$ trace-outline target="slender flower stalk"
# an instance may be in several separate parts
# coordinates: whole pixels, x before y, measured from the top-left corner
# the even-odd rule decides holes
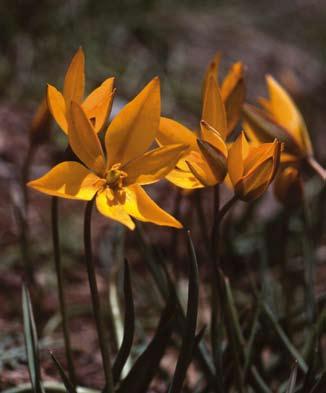
[[[56,273],[59,302],[59,304],[62,322],[65,350],[66,355],[69,378],[74,387],[76,384],[76,378],[74,365],[73,360],[70,337],[68,325],[68,318],[67,314],[65,298],[64,293],[64,282],[62,272],[62,268],[60,246],[59,228],[58,221],[58,207],[59,201],[57,197],[52,197],[51,202],[51,213],[52,235],[53,246],[54,254],[54,258]]]
[[[84,242],[86,263],[89,283],[91,294],[93,310],[95,319],[101,353],[102,359],[106,386],[104,391],[107,393],[113,393],[114,389],[110,354],[109,343],[106,337],[103,321],[100,300],[98,290],[94,265],[92,255],[91,232],[91,220],[93,207],[95,199],[94,197],[93,199],[87,202],[85,210],[84,223]]]
[[[326,170],[317,162],[313,156],[309,156],[311,157],[308,157],[306,161],[307,161],[308,165],[315,171],[315,173],[319,175],[321,179],[325,182],[326,178]]]

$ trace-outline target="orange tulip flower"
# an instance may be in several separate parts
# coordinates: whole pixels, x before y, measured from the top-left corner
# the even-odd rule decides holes
[[[103,215],[120,222],[133,230],[135,225],[131,217],[161,225],[182,228],[182,224],[159,207],[147,194],[141,186],[156,182],[166,176],[176,164],[188,146],[179,144],[166,146],[147,151],[155,139],[160,119],[160,88],[159,79],[155,78],[129,103],[125,106],[113,120],[106,131],[105,138],[106,157],[94,127],[82,105],[74,100],[71,101],[71,109],[68,117],[69,121],[69,144],[81,163],[70,161],[60,163],[43,176],[28,183],[30,187],[46,194],[70,199],[91,200],[96,197],[96,207]]]
[[[191,189],[215,185],[223,181],[227,172],[227,152],[226,139],[237,123],[244,98],[243,67],[241,63],[234,64],[223,82],[221,90],[218,85],[217,74],[221,55],[217,54],[209,65],[204,78],[203,89],[202,122],[201,120],[199,132],[193,132],[174,120],[162,117],[157,138],[159,144],[164,145],[174,143],[187,143],[190,147],[189,153],[178,162],[175,169],[168,174],[167,179],[174,184],[182,188]]]
[[[49,110],[59,126],[67,135],[68,128],[70,108],[72,101],[79,103],[82,107],[87,117],[91,122],[96,132],[99,132],[103,127],[104,123],[107,118],[111,108],[114,93],[113,89],[114,81],[113,77],[106,79],[103,83],[84,99],[85,81],[85,58],[83,50],[80,47],[72,59],[65,76],[62,94],[53,86],[48,84],[47,91],[47,99]]]
[[[240,200],[249,201],[256,199],[264,193],[273,179],[279,166],[281,149],[281,144],[277,139],[272,143],[264,143],[258,146],[250,145],[247,141],[243,131],[236,140],[230,147],[228,155],[228,171],[230,179],[234,189],[235,194]]]
[[[268,75],[266,79],[269,95],[268,99],[259,99],[262,109],[257,108],[248,104],[244,105],[244,116],[245,120],[244,127],[246,133],[252,142],[256,143],[269,142],[276,138],[284,143],[284,150],[281,155],[281,161],[295,163],[305,160],[325,179],[326,172],[315,160],[313,156],[313,149],[308,131],[302,115],[292,99],[284,89],[273,77]]]

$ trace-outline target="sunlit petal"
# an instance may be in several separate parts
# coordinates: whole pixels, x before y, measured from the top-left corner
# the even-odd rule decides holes
[[[108,78],[86,98],[82,105],[83,108],[88,118],[92,121],[95,131],[98,132],[102,129],[105,121],[108,117],[111,110],[113,98],[113,94],[114,78]]]
[[[85,113],[80,105],[76,102],[72,102],[71,109],[71,120],[68,135],[69,139],[69,143],[73,151],[86,166],[98,174],[103,175],[105,170],[105,159],[100,141]]]
[[[236,125],[239,120],[242,108],[245,98],[245,90],[243,65],[240,61],[232,65],[226,77],[223,82],[221,89],[221,93],[225,108],[227,120],[228,134],[230,134]]]
[[[220,133],[210,125],[206,122],[203,119],[200,123],[201,131],[201,139],[209,143],[221,152],[225,157],[226,158],[228,153],[227,146]]]
[[[147,222],[151,222],[158,225],[167,226],[178,228],[182,228],[182,224],[158,206],[147,194],[141,186],[136,185],[132,185],[126,189],[127,195],[125,206],[126,211],[133,217],[141,221]]]
[[[183,154],[189,147],[182,145],[169,145],[157,148],[146,153],[140,157],[131,161],[121,168],[125,172],[127,173],[125,184],[128,185],[136,183],[139,184],[149,184],[157,181],[165,177],[175,166]]]
[[[69,108],[71,101],[81,103],[83,99],[85,86],[85,75],[84,71],[85,65],[85,57],[82,48],[79,48],[73,58],[69,66],[65,76],[64,82],[63,95],[66,103],[66,107]]]
[[[150,146],[154,140],[159,126],[160,116],[160,83],[158,78],[154,78],[139,94],[120,111],[110,124],[106,133],[105,142],[108,159],[108,168],[118,162],[123,164],[143,154]]]
[[[231,146],[228,153],[228,170],[229,176],[233,184],[236,184],[242,176],[244,171],[244,165],[243,160],[247,157],[249,149],[248,143],[245,137],[243,131]]]
[[[212,75],[207,82],[207,86],[204,97],[203,101],[202,116],[202,120],[206,121],[209,124],[214,128],[226,139],[227,133],[226,115],[223,101],[216,80]]]
[[[309,135],[304,121],[301,114],[292,99],[283,88],[272,76],[268,75],[266,78],[270,99],[270,109],[277,122],[290,131],[303,151],[304,152],[310,155],[312,154],[312,147]]]
[[[67,134],[68,132],[68,124],[66,116],[66,106],[64,98],[60,92],[54,87],[48,84],[47,89],[47,101],[49,109],[56,122],[63,131]]]
[[[204,186],[199,181],[192,173],[189,169],[187,171],[176,168],[175,167],[166,177],[166,179],[170,182],[179,187],[185,189],[189,189],[189,190],[198,188],[202,188]]]
[[[132,230],[136,227],[132,220],[122,204],[113,204],[109,203],[107,196],[107,191],[105,190],[97,194],[96,201],[96,205],[99,212],[103,215],[111,219],[119,222],[126,226]]]
[[[203,83],[203,90],[202,94],[204,99],[208,85],[208,82],[211,76],[218,82],[218,76],[219,66],[221,59],[221,53],[217,52],[214,56],[212,60],[209,64],[206,70]]]
[[[157,140],[160,145],[179,144],[185,144],[193,148],[197,149],[196,140],[197,135],[186,127],[180,123],[169,118],[161,117],[160,120],[159,129],[157,135]]]
[[[28,186],[48,195],[56,196],[71,199],[91,200],[97,191],[103,184],[103,180],[98,177],[82,165],[76,162],[69,161],[71,162],[64,162],[57,165],[44,175],[38,179],[29,182]]]

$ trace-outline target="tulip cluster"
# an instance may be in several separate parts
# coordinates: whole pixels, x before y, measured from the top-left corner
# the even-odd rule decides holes
[[[299,171],[298,164],[305,160],[311,162],[313,151],[308,132],[302,117],[292,100],[280,85],[271,76],[267,77],[270,99],[260,99],[263,110],[245,103],[244,67],[240,62],[233,64],[222,82],[218,81],[219,53],[215,56],[209,65],[204,77],[202,96],[202,113],[198,130],[192,131],[177,121],[161,116],[160,105],[160,81],[155,77],[139,94],[124,107],[110,123],[104,135],[104,148],[100,135],[109,117],[115,92],[113,77],[107,79],[85,98],[85,60],[83,50],[79,49],[73,58],[66,73],[62,93],[49,84],[47,88],[47,105],[54,119],[60,128],[68,137],[68,142],[75,156],[69,161],[61,162],[40,178],[29,182],[29,186],[46,194],[71,199],[96,200],[97,209],[105,216],[122,223],[131,229],[135,228],[133,219],[180,228],[181,224],[156,204],[147,194],[142,186],[153,183],[165,178],[178,187],[189,190],[214,186],[223,182],[233,188],[235,197],[244,201],[252,201],[263,194],[273,180],[281,164],[282,169],[275,187],[277,198],[285,202],[287,194],[294,199],[291,183],[301,174],[289,177],[289,172]],[[235,135],[242,112],[244,116],[243,131]],[[288,165],[292,168],[284,172]]]
[[[85,56],[80,48],[71,61],[65,76],[62,92],[48,84],[46,98],[39,108],[30,131],[31,146],[40,144],[44,137],[41,130],[47,128],[52,117],[67,138],[66,160],[59,163],[41,177],[28,182],[28,186],[52,197],[52,236],[67,363],[70,381],[69,391],[75,392],[76,378],[70,341],[61,266],[58,221],[58,198],[87,201],[84,219],[84,242],[87,271],[105,378],[105,392],[133,392],[127,378],[121,380],[121,373],[131,349],[134,327],[134,312],[127,260],[125,267],[126,316],[123,343],[113,365],[106,335],[92,254],[91,229],[91,217],[93,204],[102,215],[120,223],[133,231],[136,220],[182,229],[182,224],[154,202],[143,187],[165,179],[173,185],[188,192],[195,192],[206,187],[215,190],[213,226],[210,247],[211,273],[211,343],[212,361],[206,359],[209,352],[199,347],[201,333],[196,336],[196,327],[199,295],[198,274],[195,252],[189,232],[188,239],[190,266],[187,309],[185,316],[179,303],[178,328],[182,342],[175,373],[168,393],[180,393],[192,355],[196,356],[204,369],[212,373],[208,379],[215,391],[224,391],[222,355],[221,324],[225,321],[225,334],[230,344],[230,354],[234,354],[237,391],[244,391],[248,372],[255,381],[262,381],[256,368],[246,365],[242,371],[239,362],[240,357],[244,360],[251,351],[245,345],[228,281],[224,275],[220,247],[220,222],[236,200],[251,202],[264,194],[274,180],[274,193],[279,202],[290,209],[304,206],[302,173],[306,163],[325,180],[325,171],[315,160],[311,141],[303,117],[286,91],[271,76],[266,77],[270,98],[259,100],[261,109],[245,103],[244,65],[240,62],[233,64],[221,82],[218,76],[221,56],[217,53],[208,66],[203,79],[201,116],[195,131],[177,121],[161,115],[160,79],[155,77],[112,119],[110,115],[115,93],[115,79],[111,76],[85,98]],[[151,345],[158,346],[149,352],[163,354],[172,333],[172,326],[168,333],[165,325],[169,318],[163,316]],[[168,288],[162,290],[161,275],[151,266],[153,277],[162,294],[173,293],[173,303],[177,300],[177,292],[166,273]],[[153,376],[158,364],[147,359],[143,368],[136,362],[129,374],[137,379],[141,370]],[[218,201],[219,184],[224,184],[234,193],[233,197],[220,209]],[[313,321],[316,311],[312,284],[307,296]],[[25,290],[25,322],[30,323],[28,296]],[[262,302],[262,307],[275,326],[275,318]],[[207,229],[203,219],[201,223],[204,233]],[[215,371],[210,371],[210,363],[214,363]],[[162,345],[161,336],[167,341]],[[23,178],[28,178],[28,170]]]

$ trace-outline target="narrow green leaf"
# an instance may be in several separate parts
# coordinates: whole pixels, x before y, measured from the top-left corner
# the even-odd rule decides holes
[[[161,297],[166,301],[168,301],[168,297],[171,290],[175,286],[171,277],[165,266],[164,262],[158,264],[154,256],[153,248],[147,242],[141,223],[137,223],[136,228],[136,233],[139,243],[142,248],[145,263],[157,287]],[[210,356],[209,352],[205,343],[201,341],[197,349],[195,349],[195,354],[202,370],[208,378],[210,385],[217,388],[213,365]],[[178,311],[176,318],[177,329],[179,334],[182,336],[185,324],[185,315],[178,297],[176,294],[176,300]],[[162,267],[165,271],[165,275],[162,269]]]
[[[68,393],[76,393],[76,391],[73,385],[65,373],[62,366],[53,353],[53,352],[50,351],[50,355],[58,371],[66,389]]]
[[[134,336],[135,324],[135,319],[134,304],[131,284],[129,266],[127,260],[125,260],[124,271],[124,292],[125,306],[124,329],[124,333],[122,343],[119,351],[113,365],[113,373],[114,383],[116,383],[120,378],[121,373],[130,353]]]
[[[171,297],[162,314],[155,334],[151,341],[143,353],[138,358],[125,379],[122,380],[117,392],[118,393],[141,393],[146,392],[151,381],[158,370],[160,362],[165,352],[171,337],[175,316],[175,307],[176,303],[174,298]]]
[[[28,365],[31,383],[33,387],[34,393],[44,393],[41,380],[38,346],[38,342],[37,335],[32,307],[29,293],[27,288],[23,284],[22,291],[22,302],[23,314],[24,334],[26,349]]]
[[[225,301],[225,323],[231,349],[232,357],[232,363],[234,366],[234,373],[236,381],[238,391],[242,393],[245,391],[243,375],[241,368],[240,359],[244,357],[244,338],[241,331],[239,320],[236,308],[234,302],[233,297],[229,283],[228,279],[220,270],[220,280],[222,281],[221,286],[223,288]]]
[[[309,393],[325,393],[326,379],[326,372],[324,372],[321,377]]]
[[[297,350],[292,344],[280,325],[277,320],[269,306],[265,303],[263,303],[263,310],[271,322],[276,332],[285,346],[289,352],[298,363],[298,365],[302,370],[306,374],[308,370],[308,367],[305,361],[301,355]]]
[[[191,361],[195,342],[199,296],[199,285],[198,272],[197,259],[189,231],[187,231],[189,256],[189,273],[188,296],[185,331],[184,331],[182,343],[175,371],[169,391],[169,393],[178,393],[181,391],[188,367]]]
[[[297,361],[292,369],[288,383],[288,387],[287,388],[286,393],[294,393],[295,391],[297,376],[298,370],[298,366]]]

